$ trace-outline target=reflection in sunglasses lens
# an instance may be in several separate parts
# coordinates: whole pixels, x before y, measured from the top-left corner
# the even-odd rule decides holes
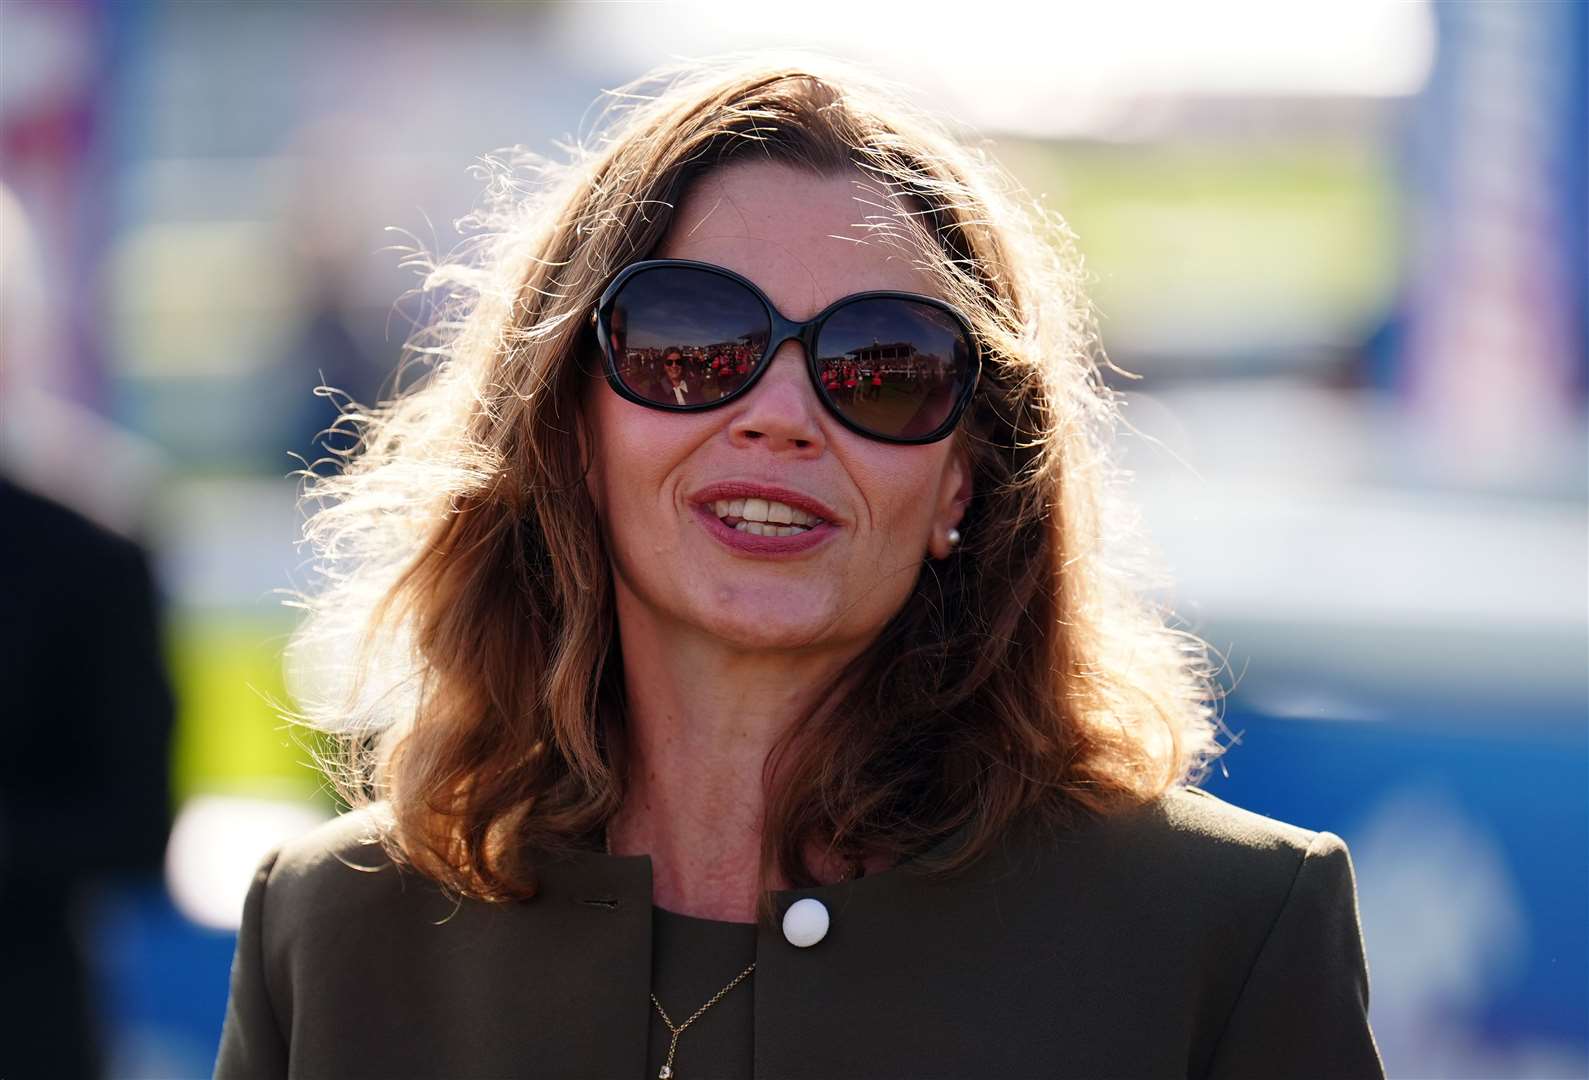
[[[861,428],[894,438],[913,439],[930,436],[944,424],[959,399],[971,366],[970,346],[956,319],[929,304],[891,298],[873,298],[845,304],[823,324],[818,339],[818,368],[823,389],[837,410]]]
[[[706,405],[738,390],[749,377],[766,344],[770,328],[765,310],[757,298],[737,282],[713,273],[686,268],[670,267],[641,271],[626,282],[617,298],[609,319],[613,353],[621,380],[630,391],[645,400],[666,405]]]

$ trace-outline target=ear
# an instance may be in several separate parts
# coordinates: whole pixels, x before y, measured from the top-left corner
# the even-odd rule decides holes
[[[937,496],[928,548],[929,553],[933,559],[945,559],[956,549],[948,540],[948,533],[960,524],[973,494],[972,470],[968,455],[957,438],[950,452]]]

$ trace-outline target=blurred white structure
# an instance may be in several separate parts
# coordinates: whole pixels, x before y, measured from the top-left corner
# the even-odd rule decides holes
[[[190,798],[184,804],[171,832],[166,855],[166,878],[169,895],[182,914],[200,925],[234,931],[240,923],[244,901],[256,868],[270,850],[316,827],[325,817],[299,798],[290,801],[250,797],[203,795]]]
[[[1428,75],[1434,51],[1433,22],[1426,3],[1340,5],[1240,3],[1080,2],[1035,4],[997,0],[975,6],[928,0],[905,7],[821,1],[798,6],[691,3],[660,5],[573,5],[570,17],[583,40],[601,40],[604,60],[642,71],[670,56],[695,57],[723,51],[776,46],[801,46],[860,61],[931,96],[932,106],[981,131],[1048,137],[1115,134],[1136,128],[1143,105],[1189,95],[1348,96],[1388,97],[1414,94]]]

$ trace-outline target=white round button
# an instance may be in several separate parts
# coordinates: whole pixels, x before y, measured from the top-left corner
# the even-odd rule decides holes
[[[803,948],[814,945],[824,938],[830,926],[829,914],[824,904],[813,898],[804,898],[795,902],[787,909],[783,918],[782,926],[785,937],[793,945]]]

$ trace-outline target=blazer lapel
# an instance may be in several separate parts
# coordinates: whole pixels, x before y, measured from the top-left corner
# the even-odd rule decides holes
[[[827,906],[831,926],[821,942],[806,948],[794,947],[776,930],[761,932],[755,981],[757,1080],[831,1080],[885,1076],[1028,1076],[1033,1060],[1061,1060],[1050,1002],[1020,970],[1049,963],[1034,929],[1049,922],[1030,910],[1040,897],[1010,852],[1000,849],[947,881],[933,881],[908,866],[840,885],[776,893],[780,913],[796,900],[812,896]],[[1022,1033],[1018,1040],[999,1037],[1012,1030]]]
[[[545,1059],[535,1063],[534,1075],[563,1078],[644,1077],[646,1069],[652,954],[652,878],[650,858],[580,853],[540,866],[541,893],[530,909],[539,909],[536,925],[553,933],[537,933],[537,948],[546,958],[537,975],[525,1018],[558,1017],[556,1029],[539,1032],[535,1045],[544,1049]]]

